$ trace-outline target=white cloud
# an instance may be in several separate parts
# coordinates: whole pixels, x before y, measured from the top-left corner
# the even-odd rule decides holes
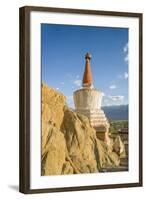
[[[74,79],[73,84],[74,84],[79,87],[81,86],[82,81],[79,79],[75,80]]]
[[[63,85],[66,83],[62,82],[59,84]]]
[[[112,89],[116,89],[116,85],[112,85],[108,88]]]
[[[126,71],[124,74],[124,79],[128,79],[128,73]]]
[[[74,78],[73,75],[68,73],[67,75],[66,73],[67,78],[71,80],[68,81],[71,81],[69,82],[73,84],[72,89],[75,87],[81,87],[82,82],[83,81],[78,78],[81,77],[77,74]],[[62,82],[62,86],[63,85],[66,83]]]
[[[128,52],[128,44],[127,42],[123,48],[123,50],[124,52]]]
[[[103,98],[105,95],[105,93],[103,91],[102,94]]]
[[[56,89],[57,90],[59,90],[58,86]]]
[[[109,106],[116,105],[120,105],[124,104],[124,96],[122,95],[112,96],[108,95],[110,96],[105,96],[103,97],[102,106]]]
[[[110,96],[108,97],[114,101],[122,101],[124,98],[124,96],[120,95],[116,96]]]
[[[124,60],[127,64],[129,60],[129,58],[128,53],[126,56],[125,54]]]
[[[123,74],[118,75],[118,78],[122,80],[127,79],[128,79],[128,72],[124,72]]]

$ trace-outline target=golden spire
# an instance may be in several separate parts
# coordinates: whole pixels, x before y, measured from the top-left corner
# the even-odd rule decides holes
[[[88,53],[86,53],[85,57],[86,61],[84,74],[82,84],[83,87],[91,87],[92,85],[92,75],[91,71],[90,64],[91,55]]]

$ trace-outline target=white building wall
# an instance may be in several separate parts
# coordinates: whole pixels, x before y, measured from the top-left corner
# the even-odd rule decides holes
[[[75,108],[78,110],[83,109],[100,109],[101,107],[102,93],[99,91],[95,89],[86,88],[82,88],[82,89],[75,91],[73,95],[74,99]]]
[[[98,127],[102,126],[108,128],[109,128],[109,124],[107,119],[105,115],[103,110],[101,110],[102,93],[99,91],[95,89],[87,88],[82,88],[82,89],[75,91],[73,95],[74,99],[74,101],[76,112],[80,113],[88,117],[91,125],[94,127]]]

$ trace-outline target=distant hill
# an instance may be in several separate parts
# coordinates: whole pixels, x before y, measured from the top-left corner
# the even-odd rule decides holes
[[[102,107],[102,108],[104,111],[107,117],[111,120],[128,120],[128,105],[120,105],[118,106],[110,106]]]

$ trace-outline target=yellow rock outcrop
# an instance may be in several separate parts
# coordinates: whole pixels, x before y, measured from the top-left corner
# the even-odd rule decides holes
[[[94,128],[92,128],[87,117],[83,116],[85,115],[78,114],[66,106],[66,99],[64,95],[42,83],[42,175],[54,175],[67,174],[90,173],[95,173],[99,171],[104,167],[109,166],[118,166],[120,162],[119,156],[114,152],[102,141],[97,138]]]
[[[60,93],[52,88],[49,88],[47,85],[43,84],[42,85],[42,121],[48,122],[49,121],[54,123],[57,128],[60,128],[60,126],[62,123],[63,118],[64,114],[64,113],[63,109],[66,101],[66,97],[61,93]]]

